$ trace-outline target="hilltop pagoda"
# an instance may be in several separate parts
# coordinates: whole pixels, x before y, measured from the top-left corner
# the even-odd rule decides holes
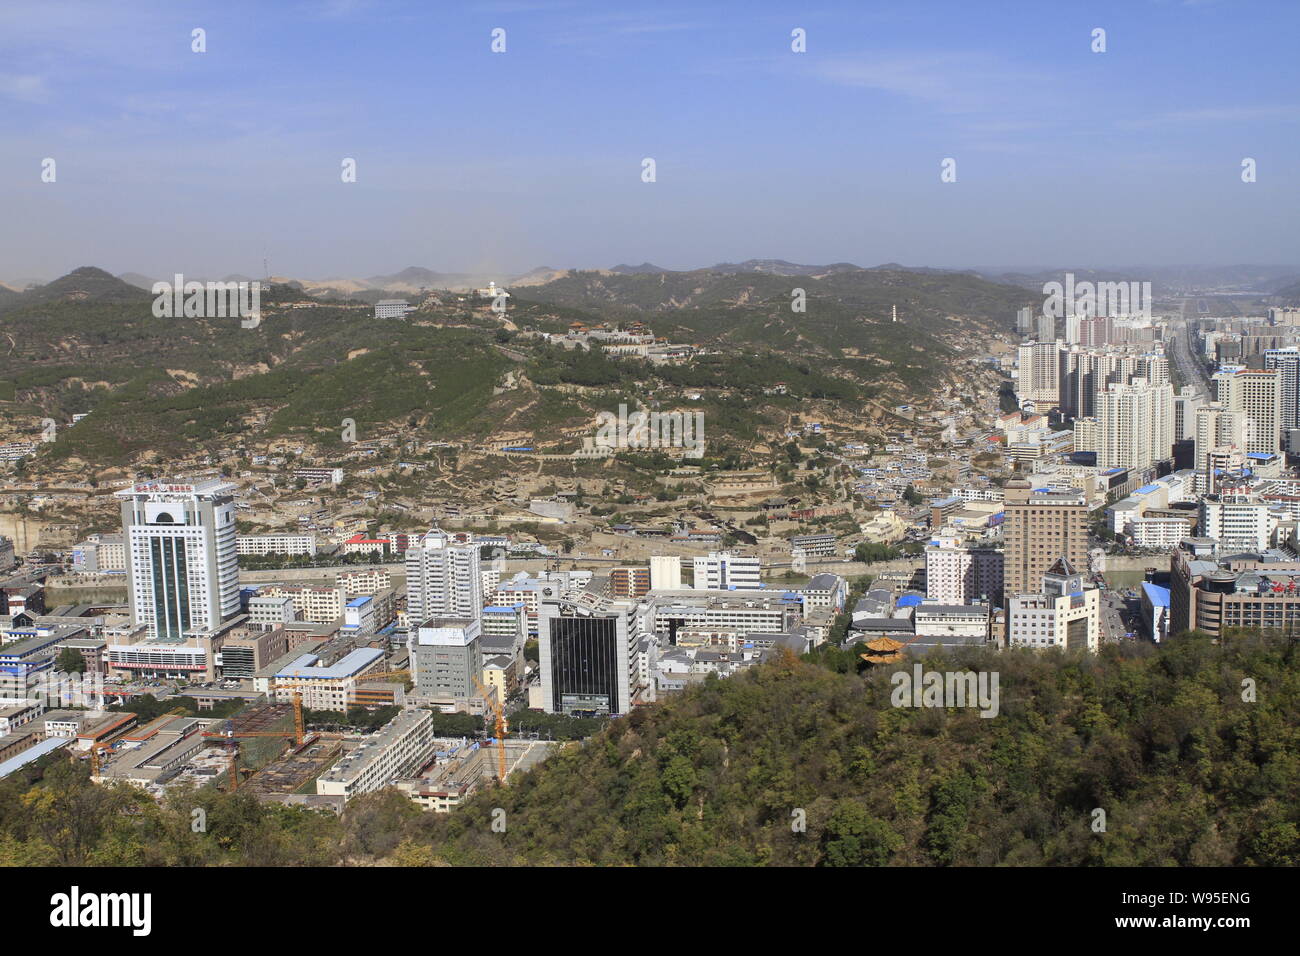
[[[904,644],[887,636],[882,635],[864,644],[869,653],[863,653],[859,655],[861,659],[873,665],[894,663],[903,660],[901,650]]]

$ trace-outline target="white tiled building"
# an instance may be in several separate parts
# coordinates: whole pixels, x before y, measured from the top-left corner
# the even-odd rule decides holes
[[[715,590],[746,589],[757,589],[761,587],[760,574],[760,559],[756,556],[743,555],[727,551],[709,553],[706,557],[694,557],[694,588]]]
[[[1100,644],[1100,602],[1098,589],[1086,586],[1084,576],[1076,571],[1063,557],[1043,577],[1043,592],[1034,594],[1017,594],[1009,599],[1007,641],[1011,647],[1082,649],[1096,653]]]
[[[967,605],[977,600],[995,599],[1001,594],[1003,586],[1003,554],[991,548],[974,549],[962,547],[959,537],[941,535],[932,539],[925,551],[926,563],[926,597],[942,604]]]
[[[398,714],[376,734],[337,763],[317,780],[317,793],[323,795],[341,795],[347,798],[384,788],[393,779],[415,773],[433,756],[435,747],[432,711],[410,708]]]
[[[269,535],[242,535],[237,538],[237,553],[263,556],[271,554],[302,555],[315,555],[317,551],[315,535],[267,534]]]

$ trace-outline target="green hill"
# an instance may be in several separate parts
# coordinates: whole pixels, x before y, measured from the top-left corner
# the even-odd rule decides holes
[[[6,312],[46,303],[68,302],[125,303],[144,303],[152,301],[152,296],[147,292],[116,278],[104,270],[93,267],[82,267],[50,283],[13,295],[0,295],[0,312]]]
[[[0,865],[134,866],[395,864],[820,865],[1294,866],[1300,863],[1300,677],[1294,636],[1234,637],[1223,647],[1192,633],[1160,646],[1109,647],[1093,660],[1026,651],[925,660],[927,669],[993,669],[1001,675],[998,716],[984,719],[973,710],[892,707],[889,671],[859,677],[849,653],[833,651],[816,660],[774,662],[642,708],[501,787],[490,786],[447,816],[423,812],[402,794],[388,790],[351,799],[343,815],[259,803],[248,791],[176,790],[159,803],[134,786],[92,786],[86,764],[57,753],[0,781]],[[195,833],[191,823],[195,807],[204,808],[209,826]],[[1242,700],[1245,679],[1255,681],[1256,700]]]
[[[435,820],[427,837],[433,857],[453,863],[881,865],[1292,865],[1300,861],[1300,678],[1294,637],[1240,638],[1223,647],[1189,634],[1160,647],[1109,648],[1090,661],[1030,652],[977,653],[959,662],[932,657],[926,668],[997,670],[1000,674],[1000,714],[985,720],[975,710],[894,708],[888,671],[861,677],[802,661],[768,665],[728,680],[716,680],[618,720],[581,749],[570,749],[503,789],[478,795],[453,815]],[[1242,679],[1257,682],[1258,702],[1242,701]],[[492,832],[492,811],[505,810],[506,833]],[[1097,808],[1105,810],[1105,833],[1093,832]],[[799,809],[805,812],[807,832],[794,832]]]
[[[59,427],[58,440],[31,464],[110,466],[228,446],[232,438],[292,436],[330,441],[347,417],[368,435],[416,427],[415,438],[474,442],[499,429],[548,435],[591,421],[596,412],[644,397],[680,403],[684,389],[704,390],[699,406],[711,417],[711,442],[727,457],[801,413],[859,423],[869,402],[920,402],[941,383],[979,372],[961,361],[971,325],[1006,323],[1021,292],[963,275],[849,267],[818,279],[754,273],[582,273],[521,290],[509,313],[513,328],[560,333],[577,320],[590,326],[636,317],[669,341],[698,345],[706,352],[684,366],[654,366],[642,360],[608,358],[601,350],[564,350],[513,332],[481,305],[451,296],[406,320],[378,320],[356,303],[317,299],[290,285],[272,285],[262,293],[263,322],[251,330],[232,319],[156,318],[150,294],[98,269],[83,268],[42,287],[8,297],[0,326],[11,347],[0,351],[0,413],[28,435],[45,416],[65,424],[74,413],[93,413],[74,426]],[[497,394],[493,390],[511,367],[524,374],[517,387]],[[792,282],[807,288],[807,311],[791,311]],[[773,382],[786,382],[791,394],[784,399],[763,394]],[[948,310],[960,299],[971,317],[956,320]],[[831,403],[820,409],[799,407],[809,400]],[[889,321],[895,303],[901,319]]]

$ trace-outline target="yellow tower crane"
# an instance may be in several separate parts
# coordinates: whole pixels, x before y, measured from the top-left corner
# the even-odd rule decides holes
[[[408,684],[411,680],[411,674],[409,669],[398,669],[394,670],[362,673],[357,679],[358,684],[371,682],[382,681],[394,678],[400,678]],[[358,686],[354,691],[354,704],[363,706],[372,705],[382,705],[390,702],[377,691],[364,691]]]
[[[504,706],[503,702],[498,701],[495,692],[490,690],[475,676],[473,680],[479,691],[483,696],[485,704],[492,710],[495,716],[495,732],[497,740],[497,748],[498,778],[504,787],[507,781],[507,763],[505,742],[508,729],[508,725],[504,712]]]
[[[229,763],[228,772],[231,792],[236,792],[238,787],[238,771],[239,739],[272,737],[270,738],[292,739],[295,750],[302,748],[306,737],[301,693],[295,689],[293,696],[294,726],[293,731],[262,731],[236,732],[232,730],[208,731],[201,734],[205,738],[218,738],[227,742],[229,746]]]

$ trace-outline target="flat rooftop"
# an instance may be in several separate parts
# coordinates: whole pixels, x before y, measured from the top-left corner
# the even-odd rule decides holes
[[[372,648],[362,648],[350,652],[334,664],[322,667],[316,664],[318,658],[312,654],[303,654],[286,668],[273,676],[278,677],[312,679],[342,679],[352,676],[383,657],[383,651]]]

